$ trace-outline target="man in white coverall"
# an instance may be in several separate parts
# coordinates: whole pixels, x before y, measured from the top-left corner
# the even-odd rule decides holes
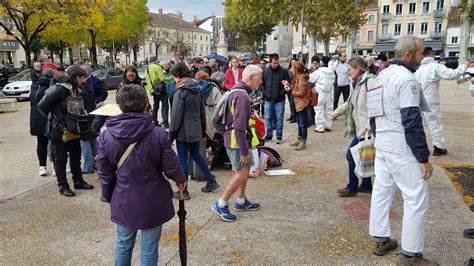
[[[433,148],[434,146],[433,156],[438,156],[447,154],[447,150],[444,146],[444,137],[443,126],[441,118],[439,84],[441,79],[451,80],[459,78],[466,70],[468,63],[462,64],[461,63],[457,69],[452,69],[448,68],[442,64],[438,63],[434,60],[434,50],[430,47],[426,47],[423,52],[424,57],[418,70],[416,71],[415,76],[418,81],[421,85],[423,93],[430,109],[428,112],[423,112],[425,120],[429,128],[431,135]]]
[[[395,47],[396,60],[379,75],[375,82],[375,87],[381,89],[382,93],[379,101],[368,101],[368,110],[375,105],[380,107],[375,119],[372,130],[375,134],[376,157],[375,162],[375,180],[372,193],[369,230],[376,243],[372,253],[381,256],[386,254],[390,251],[397,248],[397,240],[390,239],[391,233],[389,221],[389,213],[395,192],[396,187],[400,188],[404,201],[404,205],[401,243],[402,247],[402,254],[397,265],[438,265],[423,258],[422,253],[424,245],[424,230],[426,214],[428,207],[428,185],[427,180],[432,176],[432,167],[428,160],[429,152],[423,127],[421,112],[425,107],[422,101],[422,89],[413,74],[423,58],[423,43],[418,37],[406,36],[399,39]]]
[[[331,58],[327,56],[323,56],[321,60],[322,64],[317,70],[311,73],[309,81],[311,83],[315,83],[315,88],[318,93],[318,104],[314,107],[315,113],[315,123],[316,125],[315,132],[322,133],[326,131],[330,131],[332,127],[332,121],[330,115],[333,110],[333,94],[335,78],[336,78],[335,73],[327,66]]]

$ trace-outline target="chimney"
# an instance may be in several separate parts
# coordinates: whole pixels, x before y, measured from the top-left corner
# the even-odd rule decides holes
[[[162,22],[163,18],[163,9],[159,8],[161,9],[158,9],[158,11],[159,17]]]
[[[196,15],[195,14],[192,18],[192,23],[191,23],[193,26],[197,26],[198,19]]]

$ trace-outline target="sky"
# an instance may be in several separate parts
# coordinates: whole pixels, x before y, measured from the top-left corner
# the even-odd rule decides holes
[[[220,16],[224,16],[224,7],[222,4],[222,0],[147,0],[147,6],[150,12],[157,13],[159,8],[163,8],[163,13],[177,13],[178,11],[182,12],[184,19],[188,21],[192,20],[193,15],[195,15],[200,19],[202,19],[212,15],[213,11],[215,15]]]

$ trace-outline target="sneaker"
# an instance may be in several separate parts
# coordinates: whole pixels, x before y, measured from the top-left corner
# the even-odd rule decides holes
[[[372,249],[374,255],[381,256],[385,255],[390,251],[396,249],[398,246],[398,244],[396,240],[394,239],[389,239],[389,241],[384,243],[376,243],[376,246]]]
[[[399,259],[397,263],[397,266],[409,266],[411,265],[416,266],[435,266],[439,265],[438,263],[424,259],[422,255],[413,257],[408,257],[403,254],[402,254]]]
[[[474,239],[474,228],[470,229],[464,229],[463,231],[463,235],[465,238]]]
[[[216,181],[214,180],[212,181],[207,183],[206,186],[201,188],[201,191],[205,193],[208,193],[216,190],[220,187]]]
[[[211,206],[211,210],[218,215],[225,221],[228,222],[232,222],[236,221],[236,216],[230,213],[230,211],[227,204],[225,207],[221,208],[220,209],[217,202],[214,202]]]
[[[267,141],[271,141],[273,137],[271,136],[266,136],[265,139]]]
[[[289,120],[289,123],[296,123],[297,122],[296,119],[292,118],[294,119]]]
[[[39,168],[39,176],[46,176],[47,174],[47,168],[43,166],[42,166],[40,167]]]
[[[338,196],[341,197],[353,197],[357,195],[357,192],[354,192],[350,191],[346,188],[342,189],[340,189],[336,192],[338,192]]]
[[[207,182],[207,178],[203,177],[199,177],[199,178],[192,176],[191,175],[190,179],[193,180],[200,182]]]
[[[184,200],[190,200],[189,192],[188,191],[184,191]],[[177,192],[174,192],[173,197],[175,199],[179,199],[179,191],[175,191]]]
[[[282,139],[277,139],[276,144],[278,145],[282,144]]]
[[[434,147],[433,156],[439,156],[446,155],[447,153],[447,149],[443,148],[439,148],[435,146]]]
[[[314,132],[315,131],[317,133],[325,133],[325,131],[323,130],[319,130],[315,128]]]
[[[368,189],[369,188],[364,188],[360,186],[358,188],[358,193],[366,193],[371,194],[372,192],[372,188]]]
[[[470,259],[463,264],[465,266],[474,266],[474,258],[472,258]]]
[[[325,128],[325,130],[324,128],[325,132],[330,132],[333,130],[330,128]]]
[[[234,201],[234,209],[237,211],[244,211],[246,210],[255,211],[260,209],[260,204],[256,203],[252,203],[246,199],[245,200],[244,204],[240,204],[236,201],[235,203]]]

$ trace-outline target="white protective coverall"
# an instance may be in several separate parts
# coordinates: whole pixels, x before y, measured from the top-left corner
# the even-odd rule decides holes
[[[444,137],[443,126],[441,118],[439,84],[441,79],[451,80],[459,78],[465,71],[467,67],[461,63],[457,69],[452,69],[448,68],[442,64],[436,62],[433,57],[427,57],[423,59],[419,68],[414,75],[420,84],[421,84],[424,95],[431,111],[423,113],[426,122],[430,130],[432,138],[432,145],[440,149],[444,148]]]
[[[325,129],[332,129],[332,121],[330,115],[333,110],[333,103],[334,83],[336,78],[334,73],[329,67],[321,66],[319,69],[311,73],[309,81],[311,83],[315,83],[315,88],[318,93],[318,103],[314,108],[315,112],[315,116],[316,130],[319,131],[324,132]]]
[[[371,235],[375,237],[390,237],[392,233],[390,228],[389,213],[397,186],[402,193],[404,204],[401,244],[404,252],[419,253],[423,251],[424,243],[424,229],[429,200],[428,182],[422,179],[420,164],[428,162],[429,152],[424,133],[422,128],[420,104],[421,98],[421,87],[413,75],[406,67],[395,64],[385,69],[375,80],[375,87],[382,86],[383,94],[383,115],[375,118],[376,133],[375,144],[376,149],[375,170],[376,176],[372,192],[369,230]],[[414,142],[407,142],[414,137],[416,137]]]

